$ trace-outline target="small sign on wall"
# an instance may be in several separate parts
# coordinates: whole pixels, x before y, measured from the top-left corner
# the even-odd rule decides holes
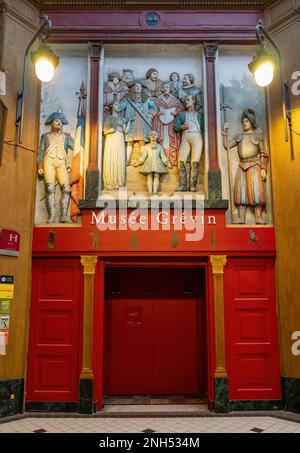
[[[10,313],[11,305],[11,300],[5,299],[1,300],[0,298],[0,315],[3,314],[8,314]]]
[[[5,331],[9,329],[10,315],[0,315],[0,329],[1,331]]]
[[[5,275],[0,275],[0,299],[12,299],[14,294],[14,287],[13,280],[13,276]]]
[[[16,231],[14,230],[1,228],[0,231],[0,255],[14,256],[18,256],[19,255],[20,243],[20,234]]]
[[[0,355],[6,355],[6,337],[5,332],[1,332],[0,330]]]

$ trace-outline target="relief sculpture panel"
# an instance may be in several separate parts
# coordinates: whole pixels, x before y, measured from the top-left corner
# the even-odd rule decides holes
[[[204,137],[204,118],[202,76],[202,46],[147,46],[147,51],[144,51],[144,46],[129,45],[116,47],[112,45],[105,48],[105,60],[103,105],[104,119],[103,135],[104,139],[102,177],[104,194],[108,192],[126,188],[129,193],[155,194],[204,191],[204,157],[202,161]]]

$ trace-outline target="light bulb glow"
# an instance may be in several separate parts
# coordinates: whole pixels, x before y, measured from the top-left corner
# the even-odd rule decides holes
[[[265,61],[265,62],[259,65],[255,70],[254,75],[256,83],[261,87],[265,87],[269,85],[272,82],[274,74],[274,64],[270,61]]]
[[[40,57],[35,63],[35,69],[36,75],[40,81],[44,82],[48,82],[52,80],[53,78],[55,69],[53,64],[50,60],[50,59],[44,57]]]

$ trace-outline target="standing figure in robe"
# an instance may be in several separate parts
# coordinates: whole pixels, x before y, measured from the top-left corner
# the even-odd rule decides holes
[[[104,190],[112,190],[126,187],[125,186],[125,170],[126,160],[125,155],[126,155],[124,134],[126,127],[119,113],[120,103],[117,101],[112,104],[112,114],[106,118],[104,125],[104,131],[103,133],[105,137],[104,151],[103,174]]]
[[[155,101],[158,111],[153,123],[154,129],[159,133],[158,142],[163,146],[165,154],[168,156],[172,165],[177,165],[177,158],[180,141],[180,133],[174,131],[175,119],[178,113],[182,112],[184,109],[180,101],[170,93],[170,83],[164,83],[162,87],[163,94],[156,99]]]

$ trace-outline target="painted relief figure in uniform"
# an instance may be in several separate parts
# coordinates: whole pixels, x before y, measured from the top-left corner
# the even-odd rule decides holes
[[[155,131],[150,131],[149,138],[150,142],[144,146],[143,153],[138,161],[134,162],[134,166],[143,165],[140,171],[141,174],[147,176],[147,184],[148,190],[150,194],[157,194],[159,189],[160,176],[168,173],[165,166],[172,168],[169,158],[165,154],[162,146],[157,142],[158,138],[158,133]]]
[[[154,99],[159,97],[162,93],[162,86],[163,82],[162,81],[158,79],[158,71],[154,68],[152,68],[147,71],[146,75],[146,79],[142,80],[143,92],[144,90],[145,94]]]
[[[193,74],[188,73],[184,75],[181,88],[179,91],[179,99],[184,103],[187,98],[187,96],[194,96],[196,101],[195,108],[199,112],[202,106],[202,95],[201,91],[199,87],[195,86],[195,78]]]
[[[133,70],[129,69],[124,69],[123,72],[121,84],[123,86],[128,90],[134,85],[135,81],[134,82]]]
[[[186,166],[187,161],[190,156],[191,163],[190,191],[195,192],[197,191],[197,185],[199,173],[199,169],[203,146],[202,134],[204,130],[204,120],[202,115],[195,110],[196,100],[194,96],[189,95],[186,99],[185,104],[185,111],[178,114],[174,127],[174,131],[181,133],[181,137],[182,137],[178,155],[178,167],[180,183],[180,187],[176,191],[188,191],[188,180]]]
[[[262,213],[266,206],[266,201],[265,184],[267,172],[268,155],[265,147],[263,131],[256,126],[256,115],[255,111],[251,109],[247,109],[242,113],[241,121],[244,133],[235,136],[229,143],[229,148],[237,147],[238,155],[240,160],[236,175],[234,190],[234,202],[238,209],[239,216],[238,223],[245,223],[246,207],[254,208],[255,220],[257,224],[264,224]]]
[[[57,179],[61,189],[61,197],[60,222],[64,223],[68,221],[67,213],[69,205],[71,191],[69,177],[70,167],[67,167],[67,154],[69,149],[74,150],[74,141],[70,134],[62,133],[62,126],[69,123],[61,112],[53,112],[48,118],[44,124],[51,125],[51,131],[47,133],[42,134],[40,141],[38,153],[38,175],[44,178],[46,193],[46,198],[47,208],[49,216],[48,223],[55,223],[55,188]]]
[[[177,165],[177,155],[180,142],[180,134],[174,131],[173,127],[175,123],[175,117],[179,112],[183,111],[183,107],[180,101],[170,93],[170,83],[164,83],[162,87],[163,94],[156,99],[155,101],[158,111],[153,124],[154,128],[159,134],[158,142],[163,146],[165,153],[169,158],[172,165]]]
[[[136,82],[129,92],[128,99],[123,100],[120,104],[120,111],[124,111],[124,120],[126,124],[126,132],[125,139],[127,146],[127,163],[129,164],[131,155],[133,150],[133,146],[135,142],[139,142],[140,146],[144,146],[145,142],[148,142],[148,136],[152,128],[152,124],[153,116],[155,116],[157,108],[153,100],[142,92],[142,85],[140,82]]]
[[[103,174],[104,190],[111,190],[125,187],[125,172],[126,160],[125,155],[126,155],[124,131],[125,131],[125,124],[119,114],[119,108],[120,106],[118,100],[112,104],[112,114],[105,119],[104,126],[104,132],[105,140],[104,151]]]
[[[127,97],[128,91],[128,87],[124,86],[125,85],[121,83],[121,78],[119,74],[115,72],[108,74],[108,82],[105,83],[104,90],[104,102],[105,106],[110,106],[116,101],[120,101],[125,98]]]
[[[169,82],[170,88],[170,93],[178,99],[179,97],[179,93],[182,87],[182,82],[180,81],[180,77],[178,73],[176,72],[172,72],[170,75],[169,80],[171,81]]]

